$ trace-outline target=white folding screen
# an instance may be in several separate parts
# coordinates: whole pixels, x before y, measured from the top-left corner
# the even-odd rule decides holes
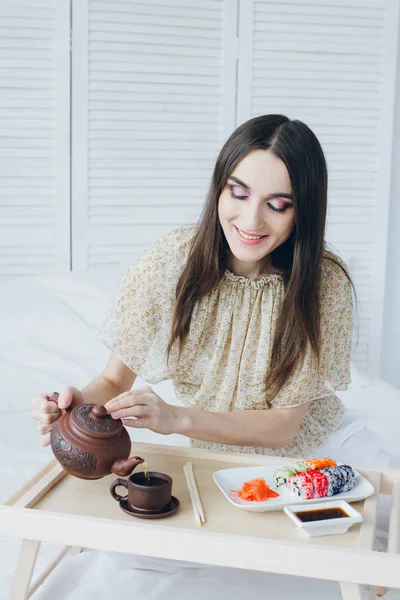
[[[72,49],[72,253],[74,270],[102,268],[113,264],[130,263],[152,241],[181,224],[196,221],[205,198],[218,150],[235,127],[236,42],[237,0],[169,0],[165,2],[77,0],[73,2]]]
[[[326,237],[329,247],[338,252],[348,264],[359,299],[358,318],[359,336],[354,335],[355,363],[372,374],[378,374],[381,353],[384,289],[390,180],[394,98],[395,94],[396,56],[399,17],[397,0],[241,0],[239,14],[238,114],[237,125],[260,114],[279,113],[305,122],[315,133],[321,142],[327,159],[329,178],[329,207]]]
[[[69,184],[70,172],[69,159],[70,121],[69,108],[70,86],[70,5],[69,0],[42,0],[38,3],[27,0],[1,0],[0,5],[0,275],[4,276],[52,273],[70,268],[70,193]]]
[[[378,373],[381,342],[391,159],[396,52],[398,37],[398,0],[185,0],[17,0],[0,0],[0,275],[18,275],[73,270],[99,270],[131,263],[146,245],[180,224],[195,221],[203,204],[217,153],[236,126],[258,114],[279,113],[305,121],[320,139],[328,161],[329,185],[328,244],[342,255],[349,266],[358,292],[360,333],[355,359],[359,367]]]

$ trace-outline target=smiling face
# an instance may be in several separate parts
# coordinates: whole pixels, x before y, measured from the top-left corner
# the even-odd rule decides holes
[[[257,149],[246,155],[233,170],[219,198],[218,209],[219,219],[230,249],[229,268],[237,275],[256,278],[273,270],[268,257],[270,253],[286,241],[290,236],[294,228],[294,203],[289,175],[284,163],[269,150]]]

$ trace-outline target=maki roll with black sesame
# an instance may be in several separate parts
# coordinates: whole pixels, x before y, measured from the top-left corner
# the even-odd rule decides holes
[[[341,474],[342,478],[342,487],[341,491],[344,492],[350,491],[356,484],[356,475],[354,469],[349,465],[339,465],[335,468],[337,468]]]
[[[350,491],[356,485],[356,477],[354,469],[348,465],[339,465],[335,467],[330,467],[320,470],[326,475],[328,482],[328,488],[327,495],[332,496],[344,492]]]
[[[328,484],[327,491],[327,496],[332,496],[337,494],[342,491],[343,479],[342,475],[338,467],[328,467],[321,470],[326,476]]]

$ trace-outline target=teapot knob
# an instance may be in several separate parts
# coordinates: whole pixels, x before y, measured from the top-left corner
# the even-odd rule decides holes
[[[102,405],[95,405],[92,409],[91,414],[96,418],[101,419],[107,416],[107,409]]]

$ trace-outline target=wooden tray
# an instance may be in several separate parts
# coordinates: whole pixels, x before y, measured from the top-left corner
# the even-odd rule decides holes
[[[135,442],[131,454],[143,456],[147,461],[149,469],[168,473],[173,479],[172,493],[182,502],[179,511],[168,518],[155,520],[136,519],[122,512],[118,504],[111,496],[109,489],[116,476],[112,475],[91,482],[68,475],[54,459],[0,507],[0,534],[19,537],[23,541],[11,588],[11,600],[21,600],[30,597],[68,552],[79,552],[85,547],[223,566],[334,580],[340,582],[343,599],[361,599],[359,584],[371,585],[369,599],[384,594],[386,589],[374,586],[400,587],[400,470],[382,470],[353,466],[371,482],[377,492],[363,501],[352,503],[353,507],[365,516],[361,525],[355,525],[345,534],[306,539],[283,512],[257,513],[238,510],[227,501],[213,480],[212,475],[216,470],[245,465],[274,465],[289,464],[296,459],[234,453],[216,453],[201,449],[167,446]],[[378,492],[392,495],[388,552],[377,552],[374,548]],[[192,462],[207,522],[199,527],[194,518],[182,464]],[[32,577],[41,541],[67,544],[65,548],[31,586]]]

